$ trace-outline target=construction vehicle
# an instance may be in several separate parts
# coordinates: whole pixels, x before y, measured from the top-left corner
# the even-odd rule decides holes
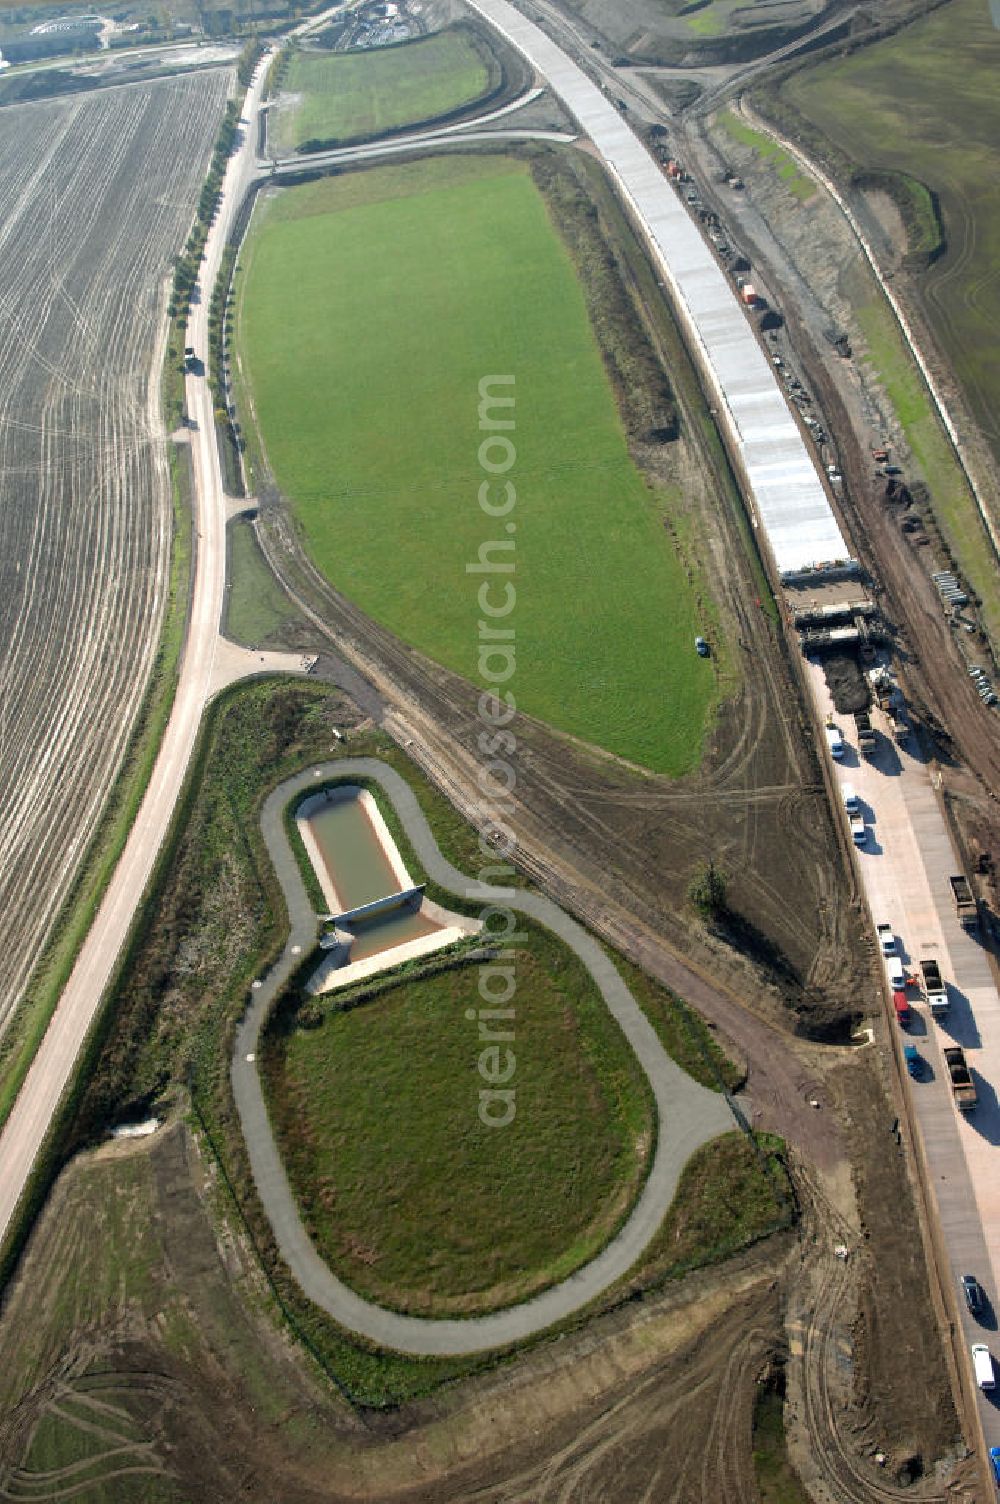
[[[948,995],[936,960],[930,958],[919,961],[925,994],[933,1016],[939,1016],[947,1012],[949,1004]]]
[[[883,665],[879,665],[868,671],[867,677],[877,704],[883,711],[888,711],[890,707],[896,687],[896,682],[890,670]]]
[[[968,1111],[976,1106],[978,1099],[975,1084],[969,1070],[963,1050],[958,1046],[952,1046],[943,1051],[956,1104],[961,1111]]]
[[[854,713],[855,724],[857,731],[859,747],[863,750],[870,748],[876,743],[876,734],[867,711]]]
[[[879,943],[882,954],[887,957],[895,954],[896,950],[895,934],[891,924],[887,922],[877,922],[875,928],[876,937]]]
[[[949,882],[959,920],[963,928],[967,930],[975,929],[978,924],[978,907],[969,883],[963,874],[949,876]]]

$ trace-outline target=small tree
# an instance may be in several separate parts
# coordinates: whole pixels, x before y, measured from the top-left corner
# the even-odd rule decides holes
[[[725,873],[710,859],[707,864],[697,871],[688,886],[688,898],[703,918],[717,920],[723,917],[727,911],[727,881]]]

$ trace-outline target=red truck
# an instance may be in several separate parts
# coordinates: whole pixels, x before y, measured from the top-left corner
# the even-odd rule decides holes
[[[896,989],[893,993],[893,1003],[897,1020],[901,1027],[906,1028],[911,1020],[911,1009],[905,991]]]

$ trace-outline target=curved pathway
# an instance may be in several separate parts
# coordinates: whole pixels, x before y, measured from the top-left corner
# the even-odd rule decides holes
[[[648,1247],[673,1199],[681,1171],[692,1153],[705,1142],[735,1126],[726,1098],[697,1084],[666,1054],[656,1034],[599,944],[574,920],[543,895],[473,882],[444,859],[412,789],[396,771],[376,758],[343,759],[313,767],[279,785],[265,802],[261,819],[263,835],[289,908],[290,932],[282,956],[255,991],[236,1035],[231,1066],[232,1085],[255,1184],[282,1255],[306,1296],[347,1329],[385,1347],[417,1355],[452,1355],[499,1347],[520,1341],[578,1311],[624,1275]],[[290,800],[323,780],[375,779],[392,802],[427,876],[459,898],[507,907],[545,926],[570,947],[588,969],[652,1085],[659,1126],[652,1165],[636,1205],[620,1231],[598,1256],[564,1281],[517,1306],[485,1316],[461,1319],[418,1318],[391,1312],[364,1299],[336,1278],[315,1250],[303,1226],[271,1130],[255,1058],[260,1034],[273,1000],[317,938],[317,921],[284,829],[283,812]]]

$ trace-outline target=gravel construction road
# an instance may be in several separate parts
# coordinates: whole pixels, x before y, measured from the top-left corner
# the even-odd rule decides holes
[[[412,789],[396,771],[378,760],[362,758],[323,764],[284,782],[267,798],[262,814],[262,832],[286,899],[291,925],[283,955],[257,988],[235,1038],[231,1079],[256,1186],[282,1255],[306,1295],[344,1327],[388,1348],[420,1355],[457,1354],[504,1346],[524,1339],[574,1313],[601,1294],[632,1267],[651,1241],[672,1201],[685,1163],[700,1145],[735,1126],[728,1099],[697,1084],[673,1062],[602,948],[582,927],[543,895],[495,887],[471,880],[444,859]],[[657,1149],[641,1195],[621,1230],[598,1256],[566,1280],[512,1309],[468,1319],[424,1319],[392,1313],[362,1298],[336,1278],[316,1252],[302,1224],[273,1137],[256,1063],[260,1031],[274,998],[318,938],[318,923],[285,833],[283,812],[291,800],[325,778],[375,778],[391,799],[421,863],[433,881],[464,899],[510,907],[547,927],[575,952],[593,977],[651,1083],[658,1115]]]

